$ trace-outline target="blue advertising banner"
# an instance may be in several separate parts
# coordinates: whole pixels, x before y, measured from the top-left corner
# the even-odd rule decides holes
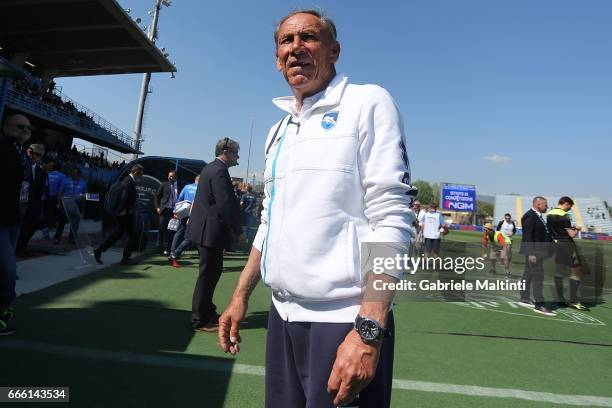
[[[464,185],[444,183],[442,185],[442,210],[455,211],[470,212],[472,213],[476,211],[476,188],[472,185]]]

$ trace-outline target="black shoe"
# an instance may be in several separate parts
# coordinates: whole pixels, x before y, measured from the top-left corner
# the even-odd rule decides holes
[[[102,259],[101,258],[102,253],[99,249],[95,249],[93,253],[95,259],[98,264],[102,265],[103,263]]]
[[[530,299],[521,299],[517,304],[520,306],[532,309],[536,307],[535,306],[534,302]]]
[[[553,311],[549,309],[543,305],[538,305],[540,306],[536,306],[535,305],[534,312],[548,316],[552,317],[556,316],[556,312]]]
[[[132,259],[127,258],[122,258],[120,262],[121,265],[125,265],[127,266],[136,264],[131,260]]]

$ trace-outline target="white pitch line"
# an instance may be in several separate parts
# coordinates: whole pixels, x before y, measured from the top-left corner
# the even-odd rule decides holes
[[[231,359],[191,356],[192,357],[153,355],[136,353],[84,348],[79,347],[49,344],[24,340],[10,339],[2,339],[0,343],[1,349],[9,349],[43,353],[68,357],[140,364],[152,366],[193,369],[194,370],[223,372],[233,374],[243,374],[261,376],[265,376],[265,368],[260,366],[234,363]],[[583,406],[612,407],[612,398],[606,397],[586,395],[559,394],[516,389],[498,388],[407,380],[393,379],[393,388],[402,390],[457,394],[461,395],[517,399],[566,405]]]

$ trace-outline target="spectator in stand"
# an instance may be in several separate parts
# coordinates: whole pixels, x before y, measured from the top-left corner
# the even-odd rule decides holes
[[[59,219],[54,238],[54,244],[59,244],[66,223],[70,221],[70,227],[69,242],[75,243],[75,239],[80,223],[80,215],[84,208],[84,198],[87,191],[87,182],[81,177],[82,173],[79,168],[73,168],[70,173],[70,177],[64,179],[58,195],[57,208],[59,211]],[[69,220],[66,210],[66,206],[65,199],[73,199],[78,207],[78,213],[70,214],[73,217]]]
[[[26,249],[29,242],[33,235],[41,225],[44,199],[48,188],[47,174],[41,165],[41,160],[45,152],[45,146],[42,144],[31,144],[28,148],[26,152],[30,167],[28,171],[28,177],[30,181],[28,197],[24,214],[16,247],[16,254],[22,258],[28,255]]]
[[[158,252],[168,256],[170,251],[171,241],[170,234],[167,228],[169,220],[172,218],[174,208],[176,204],[178,195],[178,190],[176,172],[172,170],[168,172],[168,181],[161,183],[156,195],[156,210],[159,217],[159,221],[157,245]]]
[[[243,193],[242,191],[240,183],[237,181],[233,181],[232,184],[233,190],[236,197],[239,202],[240,202]]]
[[[28,118],[20,114],[7,114],[1,128],[2,132],[0,139],[0,173],[3,177],[2,197],[0,201],[0,336],[9,335],[15,333],[14,322],[14,311],[12,304],[16,296],[15,289],[17,265],[15,255],[15,251],[19,229],[19,210],[20,194],[26,168],[26,159],[21,149],[23,139],[29,139],[31,132],[31,126]]]
[[[191,211],[191,206],[195,198],[200,177],[199,174],[195,179],[194,183],[186,185],[181,191],[178,198],[177,205],[178,207],[182,203],[189,203],[189,212],[187,217],[180,218],[180,224],[173,238],[169,260],[171,264],[174,268],[179,268],[180,264],[178,260],[182,254],[182,252],[192,245],[192,242],[188,240],[185,236],[187,225]]]
[[[504,220],[500,221],[497,226],[496,230],[501,231],[507,236],[511,239],[516,233],[516,227],[515,223],[512,219],[511,213],[506,213],[504,216]],[[509,243],[507,251],[508,261],[511,262],[512,258],[512,242]]]
[[[242,211],[243,217],[243,232],[245,235],[247,244],[252,243],[256,232],[257,231],[253,228],[256,227],[256,216],[255,212],[256,202],[256,198],[252,191],[252,186],[249,184],[245,184],[245,192],[241,195],[240,206]]]

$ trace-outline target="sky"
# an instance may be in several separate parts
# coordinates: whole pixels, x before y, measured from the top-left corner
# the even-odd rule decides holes
[[[267,131],[284,114],[271,103],[272,98],[291,94],[281,74],[275,70],[273,31],[279,18],[297,8],[321,8],[336,22],[341,51],[336,70],[347,75],[352,83],[375,83],[387,89],[395,99],[404,118],[406,142],[414,180],[475,184],[481,194],[510,193],[603,198],[612,204],[610,157],[612,150],[612,0],[537,0],[420,0],[364,2],[338,0],[317,2],[173,0],[172,6],[160,11],[158,47],[165,47],[178,70],[174,80],[167,73],[153,75],[145,118],[143,151],[147,154],[213,160],[215,141],[226,136],[241,142],[241,165],[231,169],[231,175],[244,176],[247,169],[250,130],[253,126],[252,150],[249,171],[260,179],[264,163],[263,151]],[[117,75],[58,79],[64,93],[93,110],[129,134],[133,133],[142,75]],[[119,0],[120,5],[149,26],[154,0]]]

